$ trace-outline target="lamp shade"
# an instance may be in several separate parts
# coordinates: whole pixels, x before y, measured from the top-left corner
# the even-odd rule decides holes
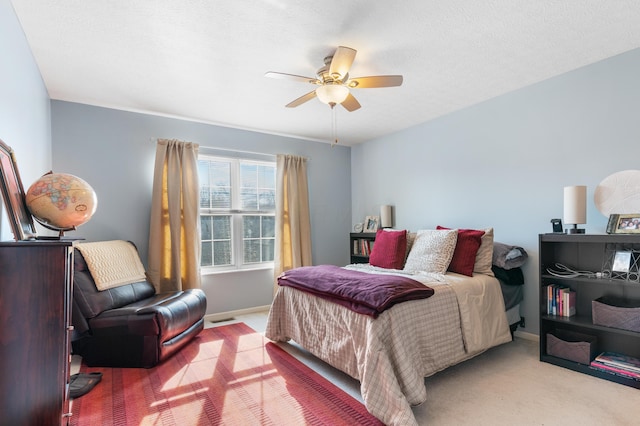
[[[569,186],[564,188],[564,220],[565,224],[586,224],[586,186]]]
[[[393,225],[392,210],[392,206],[390,205],[383,205],[381,206],[380,215],[380,219],[381,227],[384,228],[391,228]]]
[[[343,102],[349,94],[349,90],[347,87],[337,84],[328,84],[321,86],[316,89],[316,94],[319,100],[326,104],[339,104]]]

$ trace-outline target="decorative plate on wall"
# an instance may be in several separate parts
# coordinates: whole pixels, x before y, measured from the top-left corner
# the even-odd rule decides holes
[[[611,214],[627,214],[640,213],[640,170],[627,170],[612,174],[604,179],[596,188],[594,194],[594,202],[599,211],[608,218]]]

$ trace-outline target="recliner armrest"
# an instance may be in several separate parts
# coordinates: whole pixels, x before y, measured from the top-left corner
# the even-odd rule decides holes
[[[206,312],[206,298],[204,292],[199,289],[189,289],[177,294],[177,296],[140,310],[139,314],[156,312],[158,324],[163,333],[163,339],[168,340],[183,331],[183,324],[192,324],[203,318]]]

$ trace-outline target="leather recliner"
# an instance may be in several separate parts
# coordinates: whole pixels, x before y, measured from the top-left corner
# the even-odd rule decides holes
[[[74,255],[74,277],[72,321],[74,328],[74,336],[72,340],[72,352],[80,355],[88,366],[115,367],[137,367],[150,368],[171,356],[184,346],[204,328],[204,317],[206,310],[206,298],[204,292],[199,289],[157,294],[153,285],[146,280],[101,291],[98,291],[85,259],[76,247]]]

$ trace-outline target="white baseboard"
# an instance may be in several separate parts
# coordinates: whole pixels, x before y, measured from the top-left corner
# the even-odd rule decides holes
[[[231,319],[237,316],[269,311],[271,305],[264,305],[266,306],[261,306],[231,311],[219,313],[205,315],[204,317],[205,321],[219,322]]]
[[[535,334],[527,332],[521,331],[516,330],[514,333],[514,336],[517,337],[527,340],[538,342],[539,342],[539,336]]]

